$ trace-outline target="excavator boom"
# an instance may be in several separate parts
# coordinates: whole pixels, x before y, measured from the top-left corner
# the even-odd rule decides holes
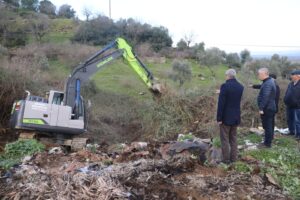
[[[81,85],[90,80],[92,76],[106,65],[119,57],[123,57],[124,59],[133,70],[153,93],[157,94],[161,93],[161,89],[160,84],[156,83],[152,73],[148,69],[133,52],[131,46],[122,38],[118,38],[106,46],[84,62],[74,69],[72,73],[69,77],[66,84],[65,88],[64,105],[71,106],[75,115],[75,118],[78,117],[78,105],[80,105],[80,91]],[[114,51],[110,52],[111,49],[115,49]]]

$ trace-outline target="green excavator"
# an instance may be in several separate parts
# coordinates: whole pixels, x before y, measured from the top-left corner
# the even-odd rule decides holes
[[[45,134],[54,138],[61,144],[69,145],[75,148],[86,143],[87,138],[74,137],[85,133],[87,130],[87,116],[84,99],[81,95],[81,89],[82,85],[88,82],[92,76],[106,65],[118,58],[123,57],[124,59],[133,70],[141,79],[150,90],[152,92],[157,95],[161,94],[162,90],[161,84],[158,83],[149,70],[134,53],[126,41],[122,38],[118,38],[106,46],[84,62],[79,64],[68,77],[66,82],[64,91],[51,90],[47,93],[48,98],[31,95],[27,90],[27,97],[23,100],[18,100],[14,102],[11,114],[10,123],[11,128],[17,130],[24,138],[28,138],[34,137],[38,134]]]

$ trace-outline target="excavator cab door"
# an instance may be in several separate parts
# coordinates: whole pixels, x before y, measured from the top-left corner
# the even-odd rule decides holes
[[[54,91],[50,91],[49,98],[49,102],[51,109],[50,116],[50,125],[55,126],[57,125],[59,116],[59,107],[62,105],[63,99],[64,94],[62,92]]]

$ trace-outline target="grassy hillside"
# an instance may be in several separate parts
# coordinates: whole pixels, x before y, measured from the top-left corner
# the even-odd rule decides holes
[[[57,18],[59,19],[51,19],[50,27],[50,31],[49,32],[44,39],[46,41],[52,43],[60,43],[68,41],[70,41],[70,40],[78,27],[78,23],[75,21],[71,19],[63,19]]]
[[[125,63],[121,60],[118,60],[107,66],[96,74],[94,75],[93,79],[99,88],[106,91],[110,91],[115,93],[128,94],[131,96],[137,96],[141,92],[146,92],[145,97],[149,97],[152,95],[147,92],[147,88],[131,68]],[[216,75],[215,79],[212,77],[209,69],[205,67],[200,67],[200,65],[192,61],[189,61],[192,67],[192,79],[184,84],[182,88],[179,88],[179,84],[170,79],[169,75],[172,70],[172,61],[167,59],[167,62],[163,64],[154,63],[150,63],[144,62],[147,66],[152,72],[162,83],[166,83],[168,87],[175,89],[188,90],[196,90],[200,88],[205,88],[211,86],[217,86],[220,82],[224,80],[224,73],[228,67],[224,66],[218,66],[214,67],[214,71]],[[204,81],[199,77],[200,73],[204,77]]]

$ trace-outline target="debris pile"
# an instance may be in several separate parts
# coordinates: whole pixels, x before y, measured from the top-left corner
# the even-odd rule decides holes
[[[90,146],[85,150],[72,153],[65,153],[62,149],[57,147],[24,159],[23,163],[1,175],[0,184],[0,199],[134,199],[249,199],[288,199],[277,185],[271,182],[269,177],[262,177],[258,174],[240,173],[233,170],[226,171],[220,167],[212,167],[205,164],[210,158],[211,145],[208,140],[189,140],[184,140],[165,143],[152,143],[137,142],[130,144],[115,145],[104,150],[98,145]]]

